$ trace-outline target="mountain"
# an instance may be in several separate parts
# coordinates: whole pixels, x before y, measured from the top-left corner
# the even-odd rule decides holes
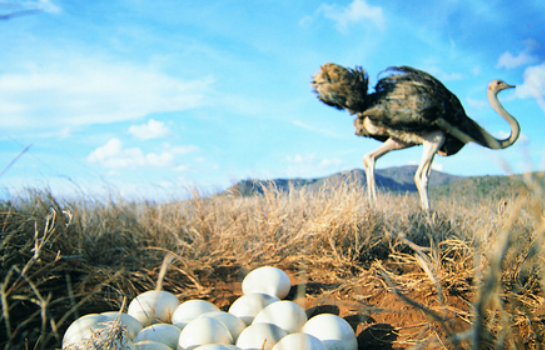
[[[365,171],[360,169],[353,169],[353,170],[336,173],[327,177],[306,179],[296,178],[297,179],[247,180],[242,180],[227,190],[229,192],[244,196],[248,196],[258,193],[263,193],[263,186],[270,188],[275,188],[286,193],[290,188],[297,189],[304,187],[309,191],[318,191],[325,184],[331,184],[352,183],[364,187],[366,183],[366,178]],[[384,190],[404,192],[416,192],[417,190],[414,181],[414,176],[417,166],[404,166],[384,169],[377,169],[375,173],[375,180],[379,189]],[[433,170],[430,175],[429,188],[446,185],[465,178],[466,177],[453,175]]]
[[[545,172],[541,171],[537,171],[522,174],[506,175],[493,175],[465,177],[459,180],[446,185],[437,186],[430,189],[430,195],[446,196],[461,195],[465,197],[482,198],[491,198],[499,200],[500,198],[514,197],[531,193],[538,196],[538,198],[543,198],[543,193],[545,190]]]
[[[542,199],[545,189],[545,171],[540,171],[522,174],[508,175],[462,176],[452,175],[432,170],[429,183],[429,192],[431,196],[445,196],[450,198],[461,196],[469,200],[482,200],[486,198],[496,200],[532,193]],[[278,179],[262,181],[256,180],[244,180],[240,181],[225,192],[241,196],[249,196],[263,193],[263,186],[276,189],[283,192],[287,192],[291,189],[304,189],[311,192],[319,191],[325,184],[332,185],[349,183],[361,186],[363,191],[366,184],[365,170],[357,169],[341,172],[323,178],[301,179]],[[377,185],[381,191],[390,191],[402,193],[409,192],[417,192],[413,177],[417,166],[404,166],[377,170],[375,174]]]

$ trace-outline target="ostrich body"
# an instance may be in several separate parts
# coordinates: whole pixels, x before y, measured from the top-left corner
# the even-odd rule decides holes
[[[498,80],[491,81],[488,87],[488,98],[491,105],[511,126],[511,135],[505,139],[496,139],[474,121],[467,116],[458,98],[437,79],[425,72],[405,66],[387,68],[391,74],[380,79],[377,84],[373,93],[367,95],[368,83],[367,73],[359,67],[348,69],[332,63],[325,63],[313,78],[312,85],[321,101],[338,109],[345,109],[356,117],[354,124],[357,135],[373,138],[384,143],[380,147],[364,156],[363,160],[366,170],[368,196],[372,201],[376,201],[376,186],[374,176],[375,162],[390,151],[397,150],[423,144],[423,156],[415,174],[415,183],[419,193],[421,209],[429,210],[429,203],[427,191],[428,179],[435,154],[449,156],[457,153],[466,143],[473,142],[491,149],[503,149],[515,143],[520,133],[520,125],[502,106],[496,96],[500,91],[515,87]]]

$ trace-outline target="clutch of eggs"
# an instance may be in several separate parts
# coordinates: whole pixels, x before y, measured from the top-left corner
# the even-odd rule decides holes
[[[251,271],[242,282],[243,295],[234,301],[226,313],[213,304],[204,300],[188,300],[181,303],[174,294],[164,291],[150,291],[140,294],[130,302],[127,313],[113,312],[86,315],[73,322],[66,331],[63,340],[63,349],[73,349],[87,341],[99,330],[113,321],[118,322],[124,329],[122,336],[128,349],[145,350],[311,350],[358,350],[357,339],[351,326],[341,317],[331,314],[321,314],[308,319],[304,310],[296,303],[282,299],[288,295],[291,285],[288,275],[280,269],[270,266],[264,266]]]

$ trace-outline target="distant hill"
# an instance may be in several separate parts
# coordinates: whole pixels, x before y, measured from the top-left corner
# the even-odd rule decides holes
[[[476,176],[458,176],[432,170],[429,182],[429,191],[432,196],[450,196],[454,194],[477,198],[486,197],[499,198],[518,194],[526,190],[527,185],[520,175]],[[288,192],[291,188],[296,189],[304,188],[311,192],[318,191],[326,184],[333,185],[345,183],[350,183],[363,188],[366,186],[366,180],[365,171],[360,169],[353,170],[336,173],[326,177],[306,179],[296,178],[297,179],[249,180],[241,180],[225,192],[243,196],[249,196],[263,193],[263,186],[275,188],[283,192]],[[418,192],[413,179],[417,166],[403,166],[376,170],[376,183],[380,191],[407,192]],[[536,185],[545,191],[545,172],[535,172],[530,175],[536,180]]]
[[[545,191],[545,171],[528,173],[522,175],[511,175],[479,176],[466,177],[462,179],[446,185],[437,186],[430,189],[430,195],[445,196],[451,196],[456,194],[460,194],[466,197],[472,197],[476,199],[487,198],[497,199],[515,196],[530,192],[543,196],[542,192]]]
[[[327,177],[306,179],[297,178],[295,179],[284,179],[262,180],[255,179],[241,180],[226,191],[244,196],[263,193],[263,186],[272,187],[276,188],[281,191],[287,192],[290,188],[297,189],[304,187],[309,191],[318,191],[325,184],[332,184],[351,183],[364,187],[366,183],[366,178],[365,171],[361,169],[353,169],[353,170],[336,173]],[[417,166],[405,166],[383,169],[377,169],[375,173],[375,178],[378,188],[382,190],[404,192],[416,192],[417,190],[414,181],[414,176]],[[430,188],[433,187],[447,185],[464,178],[463,177],[432,170],[429,184]]]

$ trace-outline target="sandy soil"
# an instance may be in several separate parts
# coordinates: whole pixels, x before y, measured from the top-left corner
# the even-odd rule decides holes
[[[352,325],[358,340],[359,349],[388,349],[405,348],[416,345],[424,345],[424,348],[444,348],[440,339],[446,339],[447,335],[442,325],[423,312],[404,301],[392,291],[386,291],[378,285],[360,285],[349,287],[341,281],[311,280],[301,283],[301,278],[291,271],[286,271],[290,277],[292,287],[286,299],[295,301],[305,309],[309,318],[320,313],[331,313],[341,316]],[[466,330],[469,325],[463,318],[469,310],[469,304],[464,295],[448,295],[442,305],[436,294],[412,291],[405,294],[411,299],[433,310],[449,320],[449,327],[456,332]],[[206,298],[227,312],[229,307],[242,293],[240,275],[227,273],[210,277],[203,286],[208,289]]]

